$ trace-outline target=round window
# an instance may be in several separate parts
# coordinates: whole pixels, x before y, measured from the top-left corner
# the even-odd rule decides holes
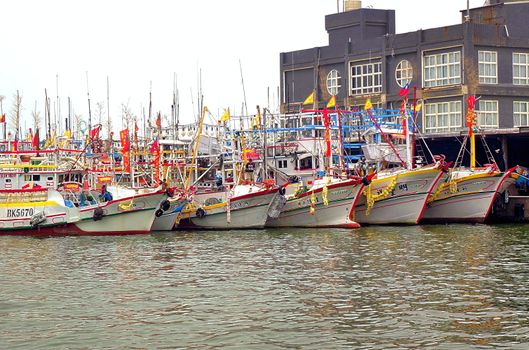
[[[334,69],[328,73],[327,78],[327,89],[330,95],[335,96],[337,95],[341,86],[340,84],[340,80],[341,78],[338,71]]]
[[[400,87],[404,87],[407,83],[410,83],[413,77],[413,69],[411,63],[407,60],[402,60],[397,64],[395,72],[395,78],[397,83]]]

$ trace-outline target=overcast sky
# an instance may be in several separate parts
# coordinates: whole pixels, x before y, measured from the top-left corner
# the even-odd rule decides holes
[[[198,70],[202,75],[202,89],[205,104],[215,115],[228,107],[240,114],[244,99],[239,61],[241,65],[249,113],[254,114],[256,105],[277,107],[277,88],[279,84],[279,53],[327,45],[328,39],[324,26],[324,17],[337,11],[337,0],[195,0],[151,1],[121,0],[62,1],[58,0],[4,0],[0,7],[0,95],[4,95],[3,112],[9,114],[12,108],[14,94],[19,90],[23,97],[23,117],[27,127],[31,127],[30,116],[37,100],[37,109],[43,114],[45,87],[53,103],[57,101],[56,76],[62,119],[67,115],[67,98],[71,98],[75,112],[88,119],[87,85],[87,71],[93,118],[96,103],[102,101],[106,104],[106,83],[108,75],[110,83],[110,113],[117,131],[121,121],[121,106],[126,103],[138,117],[148,107],[150,82],[152,86],[153,110],[169,116],[171,112],[173,77],[176,72],[180,98],[180,117],[182,122],[193,122],[197,106]],[[466,8],[466,0],[363,0],[363,6],[379,9],[395,9],[397,33],[461,23],[460,11]],[[480,7],[485,0],[470,0],[470,7]]]

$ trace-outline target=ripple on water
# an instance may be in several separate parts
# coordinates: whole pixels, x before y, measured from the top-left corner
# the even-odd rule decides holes
[[[42,239],[0,238],[2,292],[0,296],[0,348],[18,349],[99,348],[188,348],[275,349],[293,348],[316,349],[400,349],[405,348],[436,349],[489,348],[524,349],[529,346],[529,236],[527,226],[451,225],[447,226],[369,227],[358,230],[313,230],[307,229],[217,232],[157,233],[149,236]]]

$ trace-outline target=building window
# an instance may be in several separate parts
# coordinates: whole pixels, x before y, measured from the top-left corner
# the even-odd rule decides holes
[[[424,78],[424,88],[458,84],[461,84],[461,55],[460,51],[424,56],[423,60]]]
[[[497,52],[493,51],[478,51],[479,78],[479,83],[488,84],[498,84],[497,75],[498,75],[497,68]]]
[[[425,104],[424,123],[424,131],[428,133],[436,133],[456,131],[460,129],[462,124],[461,101],[452,101],[454,102],[431,103]]]
[[[334,69],[328,73],[327,78],[327,89],[330,95],[335,96],[337,95],[341,86],[340,84],[340,80],[341,78],[338,71]]]
[[[359,95],[377,93],[382,91],[382,78],[381,63],[380,62],[376,63],[372,63],[356,65],[351,65],[351,92],[350,90],[351,95]]]
[[[513,53],[513,85],[529,85],[529,54],[525,53]]]
[[[277,161],[277,165],[279,169],[283,169],[287,168],[288,164],[286,159],[284,160],[279,160]]]
[[[478,116],[477,121],[478,126],[484,128],[499,128],[498,115],[498,101],[494,100],[479,100],[479,111],[476,112]]]
[[[513,103],[514,127],[525,126],[529,126],[529,102],[519,101],[514,101]]]
[[[407,60],[401,60],[397,65],[395,72],[395,78],[397,83],[400,87],[404,87],[407,83],[410,83],[413,77],[413,69],[411,63]]]

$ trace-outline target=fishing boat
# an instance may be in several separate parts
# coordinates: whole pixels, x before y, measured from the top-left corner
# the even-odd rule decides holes
[[[483,223],[490,215],[493,205],[510,181],[512,174],[516,167],[504,171],[500,171],[483,137],[482,139],[484,148],[488,156],[490,162],[482,167],[476,167],[475,122],[474,113],[475,97],[471,95],[467,99],[467,119],[468,133],[463,142],[457,158],[452,169],[444,175],[443,179],[428,199],[428,203],[422,219],[422,223],[447,223],[452,222],[475,223]],[[470,143],[470,167],[465,167],[461,165],[468,139]]]
[[[356,203],[364,186],[361,178],[349,179],[343,179],[326,176],[313,182],[310,188],[301,184],[296,192],[288,195],[284,204],[278,216],[274,218],[269,218],[266,224],[267,227],[330,227],[357,228],[360,226],[351,216]]]
[[[79,213],[77,208],[68,207],[60,193],[52,189],[42,188],[38,188],[16,189],[0,189],[0,235],[10,235],[33,236],[43,237],[50,236],[59,236],[73,229],[73,223],[79,220]]]
[[[362,224],[418,224],[422,217],[429,197],[443,175],[443,167],[441,163],[436,163],[429,166],[415,169],[388,169],[377,173],[370,184],[364,188],[355,208],[354,220]]]
[[[148,234],[151,230],[156,214],[162,216],[167,204],[164,200],[167,196],[166,192],[161,190],[144,190],[127,188],[119,186],[113,186],[103,187],[104,191],[112,194],[112,198],[107,200],[103,193],[98,193],[81,188],[78,183],[64,183],[62,192],[65,199],[73,204],[79,210],[79,220],[73,222],[73,227],[69,227],[69,235],[115,235]]]
[[[235,185],[232,190],[217,192],[218,198],[208,194],[207,199],[201,206],[200,198],[195,198],[194,202],[180,214],[180,218],[178,226],[179,229],[253,229],[264,228],[271,207],[274,207],[274,201],[278,200],[279,190],[277,186],[267,186],[247,184]]]

